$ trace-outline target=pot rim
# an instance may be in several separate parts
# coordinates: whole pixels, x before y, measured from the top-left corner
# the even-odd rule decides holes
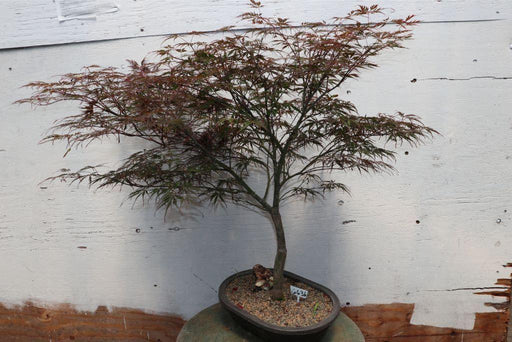
[[[234,274],[224,280],[219,287],[218,295],[221,303],[225,308],[248,321],[258,327],[276,334],[287,335],[296,335],[316,333],[325,329],[336,319],[340,312],[340,302],[335,293],[328,288],[322,285],[285,270],[284,274],[286,277],[296,281],[302,282],[321,291],[330,297],[333,305],[333,309],[326,318],[316,324],[304,327],[283,327],[270,324],[245,311],[240,309],[229,300],[226,293],[227,286],[230,284],[233,279],[252,273],[252,269],[248,269]]]

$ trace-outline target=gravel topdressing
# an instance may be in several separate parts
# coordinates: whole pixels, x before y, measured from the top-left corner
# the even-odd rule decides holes
[[[284,327],[306,327],[318,323],[327,317],[332,310],[333,306],[330,297],[322,292],[303,283],[294,281],[285,277],[285,300],[279,301],[270,299],[270,291],[266,291],[262,290],[253,292],[255,279],[254,275],[247,275],[234,279],[226,288],[228,299],[239,308],[246,311],[269,324]],[[297,303],[296,297],[291,295],[290,290],[290,285],[309,291],[307,299],[302,299]]]

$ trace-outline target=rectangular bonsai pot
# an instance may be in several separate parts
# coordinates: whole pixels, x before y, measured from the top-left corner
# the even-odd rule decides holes
[[[226,292],[228,285],[236,278],[250,274],[252,274],[253,270],[247,270],[233,274],[223,281],[219,288],[218,294],[220,302],[225,309],[229,311],[235,320],[243,327],[247,330],[260,337],[265,341],[274,341],[278,342],[285,341],[294,341],[298,342],[307,341],[319,341],[328,327],[332,324],[339,314],[340,310],[340,302],[336,295],[329,289],[310,280],[290,272],[284,271],[285,277],[308,285],[324,293],[329,296],[332,302],[333,308],[331,312],[325,319],[318,323],[307,327],[296,328],[294,327],[283,327],[270,324],[265,322],[233,304],[228,298]]]

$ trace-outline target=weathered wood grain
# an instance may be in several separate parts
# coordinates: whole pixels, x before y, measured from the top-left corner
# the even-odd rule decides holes
[[[135,342],[139,341],[166,342],[174,342],[185,321],[176,316],[153,314],[130,308],[113,308],[109,310],[102,305],[93,312],[80,312],[68,304],[49,306],[41,306],[30,302],[20,306],[8,308],[0,304],[0,339],[4,342],[13,342],[82,341],[86,342],[101,341],[112,341]],[[343,312],[349,316],[360,328],[368,342],[455,342],[505,342],[506,328],[508,312],[477,313],[474,329],[466,330],[410,324],[415,304],[392,303],[394,304],[377,304],[342,308]]]
[[[175,340],[184,322],[180,317],[169,315],[162,315],[146,313],[140,310],[125,308],[114,308],[110,310],[103,306],[98,307],[94,312],[79,312],[70,305],[65,304],[51,307],[42,307],[30,302],[18,307],[8,308],[0,304],[0,340],[4,342],[37,342],[60,341],[105,342],[109,341],[130,342],[171,342]]]
[[[197,31],[211,31],[237,22],[237,15],[249,10],[248,0],[223,0],[219,1],[201,0],[190,1],[182,0],[88,0],[84,1],[68,0],[15,0],[0,2],[0,49],[9,48],[134,37],[138,37]],[[469,4],[463,1],[421,0],[409,1],[387,0],[378,2],[381,6],[394,9],[393,16],[404,16],[415,13],[422,21],[453,21],[510,19],[512,14],[512,3],[506,0],[474,0]],[[282,0],[265,2],[264,13],[290,18],[297,24],[306,21],[318,21],[345,14],[359,4],[370,4],[374,2],[326,0]]]
[[[508,319],[508,313],[504,312],[484,313],[477,313],[474,328],[470,330],[465,330],[449,328],[445,328],[423,325],[416,325],[409,323],[414,310],[414,304],[407,304],[395,303],[393,304],[380,304],[366,305],[358,307],[346,307],[341,310],[355,321],[363,333],[367,342],[484,342],[502,342],[506,341],[506,327]]]
[[[397,303],[387,304],[373,304],[354,307],[346,306],[341,309],[356,323],[363,333],[367,342],[450,342],[454,341],[461,342],[478,342],[482,341],[491,342],[506,342],[509,323],[511,291],[511,277],[497,279],[495,284],[502,286],[499,296],[505,297],[506,301],[498,304],[486,303],[496,309],[496,312],[476,313],[473,329],[465,329],[444,328],[433,326],[412,324],[411,320],[414,310],[414,304]],[[493,295],[493,293],[477,293],[483,295]]]

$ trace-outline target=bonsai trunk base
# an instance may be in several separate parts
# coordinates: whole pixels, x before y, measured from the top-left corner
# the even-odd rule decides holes
[[[282,300],[283,298],[283,288],[278,288],[274,286],[275,287],[271,289],[270,292],[272,299],[277,300]]]

